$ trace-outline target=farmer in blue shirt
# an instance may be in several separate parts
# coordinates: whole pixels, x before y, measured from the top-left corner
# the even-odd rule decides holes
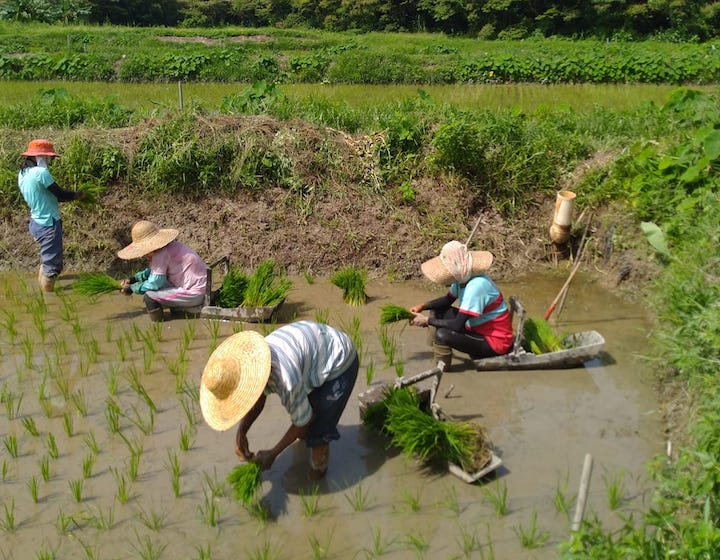
[[[51,143],[44,139],[36,139],[29,142],[27,149],[23,154],[25,160],[18,175],[18,185],[22,195],[30,209],[29,231],[40,247],[41,264],[38,274],[38,280],[43,291],[52,293],[57,276],[63,271],[63,235],[61,218],[59,212],[59,202],[81,199],[85,197],[85,193],[81,191],[65,191],[57,185],[48,168],[53,158],[59,157]]]
[[[327,325],[310,321],[299,321],[280,327],[265,337],[254,331],[244,331],[231,336],[218,346],[210,357],[202,375],[200,391],[200,403],[203,416],[210,427],[216,430],[226,430],[238,423],[235,451],[239,458],[259,463],[263,470],[270,468],[278,455],[298,439],[304,440],[306,446],[310,448],[310,479],[320,479],[326,474],[329,461],[329,442],[340,438],[337,426],[355,384],[359,367],[357,351],[348,335]],[[264,408],[267,396],[277,394],[290,417],[291,424],[273,448],[250,453],[247,433]]]

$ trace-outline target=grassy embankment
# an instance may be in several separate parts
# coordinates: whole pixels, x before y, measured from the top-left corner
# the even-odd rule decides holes
[[[720,356],[718,221],[720,217],[717,172],[720,155],[720,102],[713,96],[680,90],[663,106],[648,104],[621,111],[596,107],[585,111],[546,107],[532,113],[505,110],[461,109],[421,95],[390,102],[370,112],[325,99],[291,97],[275,86],[260,86],[228,95],[219,108],[225,114],[268,113],[283,119],[292,117],[350,132],[385,130],[384,142],[370,153],[378,171],[371,182],[358,171],[350,179],[391,195],[393,204],[414,205],[412,178],[442,174],[466,185],[469,205],[493,205],[510,215],[518,212],[533,199],[540,185],[554,186],[561,175],[598,149],[624,150],[611,166],[590,173],[581,186],[584,204],[596,207],[609,202],[622,202],[638,224],[647,223],[648,240],[663,271],[653,290],[652,303],[660,322],[656,331],[658,371],[686,389],[696,407],[673,460],[659,458],[652,468],[657,483],[652,507],[609,534],[600,519],[589,519],[562,549],[566,558],[712,558],[720,555],[720,482],[718,460],[720,386],[716,374]],[[225,192],[250,192],[280,184],[301,201],[306,178],[281,146],[245,138],[242,151],[234,134],[205,136],[197,124],[198,111],[168,114],[138,142],[132,158],[127,158],[109,136],[78,135],[79,127],[117,127],[129,124],[138,116],[110,101],[91,101],[54,94],[50,104],[39,99],[0,111],[0,121],[5,129],[31,129],[50,125],[67,127],[60,135],[67,154],[57,172],[68,187],[87,182],[141,184],[150,193],[162,190],[193,194],[213,183]],[[8,133],[0,146],[0,194],[4,206],[15,198],[16,155],[23,142]],[[315,173],[341,177],[332,153],[320,154]],[[211,172],[218,156],[234,163],[227,182]],[[78,120],[67,121],[70,107],[78,107]],[[692,73],[675,64],[674,69],[683,76]],[[473,190],[473,185],[492,185],[492,189]],[[304,205],[304,211],[312,214],[312,204]]]

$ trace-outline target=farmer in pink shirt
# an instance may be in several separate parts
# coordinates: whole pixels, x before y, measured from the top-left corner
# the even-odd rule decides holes
[[[149,262],[149,266],[121,282],[121,291],[126,294],[143,294],[145,305],[152,321],[163,321],[163,308],[178,309],[187,309],[203,305],[206,290],[207,266],[203,261],[191,248],[176,240],[178,229],[160,229],[151,221],[140,221],[133,225],[131,232],[132,243],[119,251],[118,257],[127,260],[145,257]]]

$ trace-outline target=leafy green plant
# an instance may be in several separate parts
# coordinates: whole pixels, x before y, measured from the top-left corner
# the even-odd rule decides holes
[[[285,300],[292,287],[292,281],[285,277],[284,273],[278,272],[275,263],[269,259],[257,265],[259,266],[248,276],[235,267],[231,267],[215,297],[214,302],[217,306],[230,308],[239,307],[270,307],[278,304]]]
[[[531,351],[535,354],[542,354],[557,351],[562,349],[562,339],[555,332],[552,326],[545,319],[528,317],[525,322],[523,328],[523,344]]]
[[[121,288],[120,282],[109,275],[101,273],[84,273],[79,275],[78,279],[73,282],[72,287],[75,292],[81,295],[88,296],[94,296],[107,293],[118,292]]]
[[[231,487],[234,498],[246,505],[250,505],[253,501],[262,484],[261,468],[257,463],[247,462],[237,466],[227,475],[227,480]]]
[[[412,319],[414,316],[407,308],[392,304],[388,304],[381,307],[380,320],[381,325]]]

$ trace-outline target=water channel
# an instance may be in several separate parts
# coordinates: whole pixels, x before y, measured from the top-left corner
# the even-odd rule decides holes
[[[641,358],[648,353],[648,319],[642,305],[628,303],[581,274],[576,277],[555,328],[561,333],[595,329],[607,339],[603,355],[577,369],[478,373],[460,359],[443,377],[437,400],[446,414],[482,423],[503,465],[493,474],[471,485],[450,474],[429,472],[360,424],[357,399],[351,400],[341,421],[341,440],[332,446],[328,477],[317,485],[307,479],[307,453],[300,443],[287,450],[263,476],[262,502],[270,519],[254,515],[232,499],[223,481],[238,461],[233,453],[234,430],[215,433],[204,424],[194,397],[205,362],[215,344],[239,329],[256,329],[266,334],[275,326],[177,318],[152,326],[139,299],[110,294],[87,300],[71,292],[72,273],[62,277],[57,293],[41,296],[31,274],[0,274],[0,387],[4,417],[0,425],[0,498],[1,556],[16,559],[39,558],[440,558],[557,559],[557,544],[568,538],[584,457],[591,454],[593,466],[586,516],[598,516],[609,528],[621,524],[620,516],[648,507],[647,462],[664,451],[663,431],[651,373]],[[380,344],[379,308],[387,303],[409,306],[440,295],[437,287],[423,281],[370,280],[367,304],[358,308],[344,303],[340,290],[325,279],[297,277],[291,294],[274,319],[279,324],[298,319],[323,320],[347,331],[359,326],[363,349],[356,394],[371,386],[428,369],[432,364],[425,330],[404,324],[390,325],[386,334],[396,345],[396,365],[389,365]],[[541,316],[565,279],[560,274],[497,281],[505,294],[518,296],[531,316]],[[251,450],[270,447],[287,427],[287,416],[273,397],[249,435]]]

